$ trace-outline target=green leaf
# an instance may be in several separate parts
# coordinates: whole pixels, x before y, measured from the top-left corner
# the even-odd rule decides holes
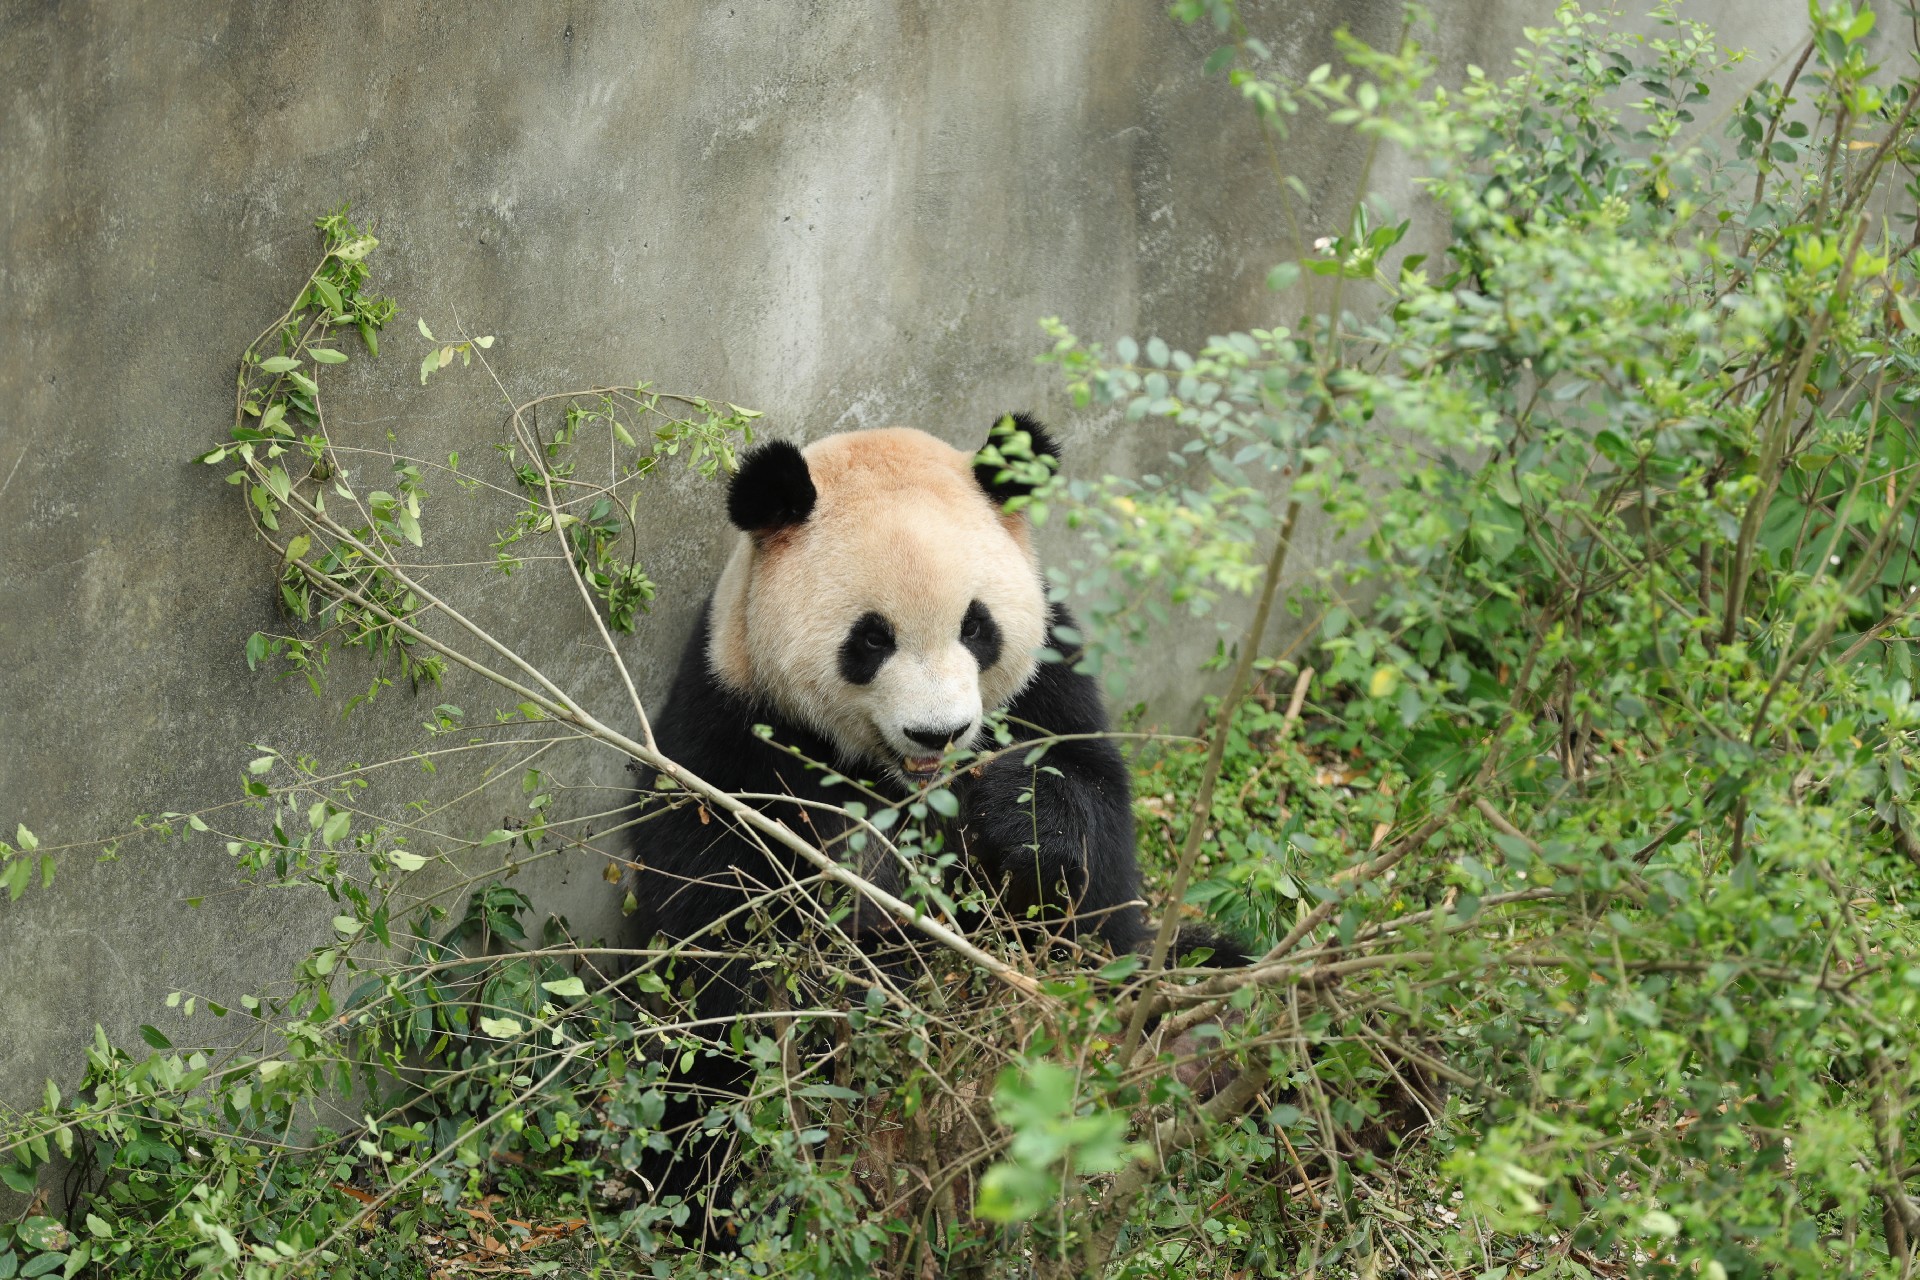
[[[479,1018],[479,1027],[486,1035],[500,1039],[507,1039],[515,1037],[523,1033],[524,1029],[521,1023],[513,1019],[484,1016]]]
[[[142,1024],[139,1028],[139,1033],[144,1041],[153,1048],[163,1050],[169,1049],[173,1047],[170,1040],[156,1028],[148,1024]]]
[[[417,318],[417,326],[420,334],[430,342],[437,341],[423,318]]]
[[[253,507],[259,511],[259,521],[271,530],[278,530],[280,524],[273,513],[273,495],[267,492],[267,486],[256,485],[248,495],[253,502]]]
[[[1513,469],[1508,465],[1495,465],[1492,470],[1492,485],[1498,496],[1512,508],[1517,510],[1522,507],[1523,501]]]
[[[975,1206],[976,1214],[990,1221],[1009,1223],[1030,1220],[1054,1203],[1059,1189],[1057,1181],[1044,1170],[1001,1163],[990,1168],[981,1180]]]
[[[316,347],[309,347],[307,353],[319,364],[339,364],[347,362],[349,358],[347,354],[335,349]]]
[[[556,996],[578,999],[587,995],[582,978],[575,976],[571,976],[554,982],[545,982],[541,984],[545,990]]]
[[[406,872],[410,872],[418,870],[426,864],[427,859],[419,855],[401,850],[391,850],[386,855],[388,861],[399,870]]]
[[[269,755],[254,758],[248,765],[249,772],[256,776],[264,774],[272,769],[277,760],[277,756]]]
[[[1894,300],[1900,317],[1907,330],[1912,333],[1920,334],[1920,315],[1916,315],[1915,309],[1904,294],[1894,293]]]
[[[1490,561],[1497,565],[1503,563],[1519,546],[1524,528],[1524,520],[1519,510],[1502,502],[1495,501],[1483,504],[1473,515],[1472,535]]]
[[[351,824],[351,813],[344,811],[337,811],[327,818],[322,830],[322,839],[329,844],[336,844],[347,835]]]
[[[951,791],[941,788],[930,791],[926,798],[928,805],[937,813],[943,817],[950,818],[957,816],[959,809],[958,801]]]
[[[16,844],[21,851],[30,853],[38,849],[40,842],[36,835],[25,827],[23,823],[16,826]]]
[[[1672,1238],[1677,1237],[1681,1229],[1681,1223],[1671,1214],[1661,1209],[1654,1209],[1646,1213],[1641,1220],[1640,1226],[1643,1234]]]
[[[293,357],[281,355],[268,358],[260,363],[260,367],[265,373],[278,374],[286,373],[298,368],[300,362]]]
[[[334,314],[344,314],[346,310],[340,291],[331,283],[323,278],[315,278],[312,288],[326,308]]]

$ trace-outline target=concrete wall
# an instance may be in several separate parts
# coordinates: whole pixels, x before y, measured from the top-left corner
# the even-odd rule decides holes
[[[335,433],[433,458],[458,448],[489,478],[500,403],[481,378],[452,371],[421,388],[414,317],[499,335],[493,354],[513,395],[638,378],[763,409],[771,433],[804,439],[837,429],[907,422],[970,443],[1002,409],[1032,406],[1062,423],[1076,473],[1145,464],[1159,447],[1104,418],[1071,416],[1048,372],[1034,369],[1039,316],[1059,313],[1086,336],[1158,333],[1177,345],[1281,316],[1260,281],[1288,245],[1263,142],[1225,84],[1198,76],[1211,33],[1181,31],[1147,0],[1030,0],[973,4],[742,0],[458,6],[413,2],[316,6],[150,0],[88,5],[3,2],[0,24],[0,826],[23,821],[61,854],[57,884],[0,908],[0,1101],[30,1098],[49,1073],[67,1082],[96,1020],[122,1039],[145,1020],[192,1040],[218,1029],[182,1027],[159,1002],[175,986],[226,1000],[271,980],[324,931],[331,905],[309,892],[244,889],[218,842],[130,842],[108,863],[83,841],[125,830],[132,814],[229,801],[253,741],[343,762],[404,753],[434,701],[455,701],[479,718],[500,699],[470,679],[418,697],[396,689],[354,716],[244,666],[244,637],[276,626],[269,564],[219,477],[187,460],[225,432],[235,356],[296,290],[311,262],[313,215],[349,199],[382,237],[375,277],[404,307],[379,364],[356,360],[329,388]],[[678,480],[649,488],[648,533],[663,601],[625,648],[646,696],[656,699],[727,538],[713,488]],[[485,618],[611,716],[623,701],[566,596],[532,576],[470,581]],[[1396,4],[1275,5],[1261,17],[1299,70],[1329,58],[1336,21],[1378,44],[1399,30]],[[1521,20],[1548,12],[1546,0],[1439,6],[1445,62],[1502,66]],[[1324,198],[1307,212],[1312,234],[1346,206],[1360,161],[1350,139],[1306,124],[1282,159]],[[590,933],[614,928],[613,896],[585,858],[542,863],[521,884]],[[1164,709],[1190,704],[1213,632],[1196,630],[1145,656],[1133,690]],[[1770,64],[1805,17],[1800,0],[1726,1],[1699,14],[1740,13],[1738,36]],[[439,483],[430,547],[480,555],[501,514]],[[494,826],[510,798],[481,795],[431,824],[451,835]],[[562,769],[580,787],[618,785],[618,763],[594,758]],[[335,676],[339,696],[367,677],[351,657]]]

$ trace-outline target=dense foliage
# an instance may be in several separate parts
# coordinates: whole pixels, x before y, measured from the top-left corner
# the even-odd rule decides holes
[[[595,710],[470,621],[420,560],[424,465],[402,459],[390,492],[370,490],[371,454],[329,434],[317,399],[335,330],[373,338],[393,307],[361,296],[371,239],[336,215],[320,268],[244,361],[233,431],[215,449],[277,554],[289,631],[248,645],[319,680],[334,643],[373,648],[382,680],[465,667],[510,695],[485,730],[443,703],[418,760],[515,785],[525,816],[462,847],[360,807],[366,773],[268,753],[252,762],[243,806],[153,820],[158,836],[217,831],[251,877],[316,883],[339,902],[336,937],[275,992],[211,1014],[245,1026],[222,1046],[132,1053],[97,1036],[80,1090],[6,1123],[0,1179],[37,1199],[0,1231],[0,1275],[356,1274],[1185,1275],[1912,1276],[1920,1236],[1915,879],[1920,853],[1912,647],[1920,605],[1915,82],[1875,65],[1871,11],[1818,3],[1792,63],[1754,74],[1698,27],[1662,12],[1651,40],[1566,5],[1501,75],[1440,87],[1418,37],[1293,80],[1229,0],[1180,0],[1175,15],[1222,33],[1213,60],[1281,142],[1300,113],[1321,112],[1420,172],[1422,208],[1395,211],[1370,190],[1270,281],[1304,316],[1179,352],[1158,340],[1085,344],[1055,321],[1051,353],[1075,400],[1121,429],[1153,417],[1180,442],[1158,474],[1059,483],[1032,507],[1088,539],[1057,585],[1088,614],[1088,660],[1123,669],[1130,642],[1253,596],[1252,624],[1221,646],[1224,686],[1198,736],[1142,745],[1138,773],[1142,847],[1170,924],[1184,903],[1259,941],[1264,956],[1246,970],[1175,969],[1164,930],[1151,957],[1030,955],[1014,937],[947,932],[937,786],[897,809],[850,788],[846,809],[916,870],[908,901],[889,903],[920,945],[900,964],[877,969],[837,928],[857,883],[834,848],[796,848],[820,873],[775,895],[802,935],[756,945],[775,997],[719,1044],[694,1036],[676,1001],[672,952],[586,945],[497,878],[502,859],[599,857],[618,878],[619,828],[558,784],[544,756],[580,742],[619,753],[725,822],[754,816],[655,752],[641,702]],[[646,477],[673,456],[715,475],[753,415],[640,387],[557,395],[514,407],[500,485],[517,503],[496,549],[503,567],[542,573],[609,645],[653,595],[631,538]],[[750,1095],[714,1100],[745,1173],[725,1255],[694,1248],[695,1206],[656,1202],[625,1173],[659,1132],[676,1057],[735,1052],[756,1066]],[[1318,519],[1339,533],[1340,559],[1308,573],[1290,559],[1297,533]],[[431,339],[421,377],[491,343]],[[1281,655],[1262,647],[1277,609],[1303,634]],[[56,1152],[72,1160],[63,1197],[47,1181]]]

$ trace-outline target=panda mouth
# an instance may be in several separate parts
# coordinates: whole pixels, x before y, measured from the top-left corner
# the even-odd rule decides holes
[[[903,773],[913,780],[920,781],[930,780],[939,774],[942,763],[942,757],[937,755],[929,756],[903,756],[901,767]]]

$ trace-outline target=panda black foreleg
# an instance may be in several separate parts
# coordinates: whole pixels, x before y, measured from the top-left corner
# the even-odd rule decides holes
[[[1113,761],[1087,761],[1078,744],[1061,744],[1034,766],[1020,769],[1018,758],[1004,758],[989,767],[969,797],[968,848],[976,858],[989,851],[988,867],[1001,881],[1003,905],[1017,921],[1032,915],[1044,922],[1093,928],[1115,952],[1150,950],[1157,931],[1138,902],[1141,893],[1129,799],[1123,806],[1112,804],[1114,771],[1124,784],[1124,767],[1115,752]],[[1178,926],[1167,962],[1197,953],[1205,953],[1204,964],[1214,968],[1238,967],[1250,962],[1244,943],[1210,924],[1189,921]],[[1044,771],[1051,762],[1059,775]]]
[[[665,1099],[664,1111],[652,1127],[667,1138],[666,1148],[646,1150],[633,1168],[655,1203],[678,1197],[689,1205],[694,1236],[713,1248],[730,1248],[735,1225],[717,1212],[730,1208],[738,1179],[732,1148],[735,1128],[730,1124],[712,1130],[706,1123],[710,1112],[747,1095],[753,1070],[727,1049],[725,1031],[731,1018],[749,1007],[750,966],[738,961],[718,963],[698,960],[683,962],[680,975],[695,994],[680,1010],[702,1024],[691,1029],[692,1045],[683,1036],[665,1037],[647,1047],[648,1055],[665,1064],[669,1073],[659,1087]]]
[[[1131,807],[1125,764],[1111,743],[1096,740],[1054,744],[1030,766],[1021,753],[1010,753],[988,764],[968,791],[966,822],[968,852],[999,885],[1003,905],[1016,921],[1036,919],[1072,935],[1091,927],[1117,952],[1135,949],[1149,933],[1139,897]]]

